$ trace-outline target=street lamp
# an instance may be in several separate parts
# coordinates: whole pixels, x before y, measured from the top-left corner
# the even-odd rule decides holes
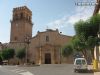
[[[60,65],[62,62],[62,57],[61,46],[61,41],[62,41],[60,37]],[[59,33],[62,34],[62,32]]]
[[[28,45],[25,47],[26,51],[26,64],[28,61],[28,52],[27,54],[29,47],[29,45],[31,41],[30,40],[30,36],[26,36],[25,39],[25,43]]]
[[[40,36],[41,35],[39,35],[39,65],[42,64],[42,53],[41,48],[41,44],[40,41],[41,43]],[[39,31],[37,32],[39,33]]]

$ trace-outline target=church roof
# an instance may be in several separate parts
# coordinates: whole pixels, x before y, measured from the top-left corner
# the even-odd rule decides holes
[[[73,36],[70,36],[62,34],[63,33],[58,31],[60,30],[56,29],[57,30],[49,29],[45,29],[47,30],[42,32],[38,31],[36,35],[37,36],[32,37],[34,38],[43,33],[52,32],[54,32],[64,37],[70,37],[71,38]]]
[[[21,6],[19,7],[13,8],[13,11],[25,10],[29,11],[31,13],[33,12],[26,6]]]

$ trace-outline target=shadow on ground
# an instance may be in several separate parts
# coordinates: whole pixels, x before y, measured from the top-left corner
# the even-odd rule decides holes
[[[94,73],[94,70],[90,69],[92,70],[80,71],[78,72],[80,73]]]

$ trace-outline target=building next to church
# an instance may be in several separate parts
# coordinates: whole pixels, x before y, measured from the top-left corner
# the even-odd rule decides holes
[[[99,47],[95,47],[94,53],[94,57],[99,63],[98,64],[98,68],[100,68],[100,45],[99,43]],[[94,13],[93,11],[93,16],[97,15],[95,14],[100,14],[100,0],[97,0],[97,2],[95,6]],[[100,37],[100,27],[99,25],[98,37],[99,39]]]
[[[33,63],[33,62],[37,64],[58,64],[62,62],[63,63],[72,63],[73,59],[71,57],[67,58],[63,58],[61,54],[61,48],[65,45],[70,41],[72,37],[71,36],[63,35],[57,28],[56,30],[48,29],[45,31],[44,32],[40,32],[38,31],[36,36],[32,37],[32,26],[33,28],[34,29],[32,21],[32,11],[25,6],[21,6],[23,7],[18,7],[13,9],[13,13],[11,22],[11,28],[10,43],[6,46],[9,48],[14,48],[17,52],[17,50],[22,48],[26,48],[26,58],[25,58],[28,62]],[[16,62],[17,62],[18,59],[13,60]]]
[[[95,8],[93,14],[93,15],[97,15],[95,14],[100,13],[100,0],[96,0],[97,4],[96,2]]]

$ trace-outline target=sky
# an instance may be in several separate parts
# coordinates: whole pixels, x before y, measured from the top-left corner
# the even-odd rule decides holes
[[[74,24],[81,19],[85,20],[89,18],[93,14],[94,6],[76,6],[75,3],[80,1],[84,1],[82,0],[0,0],[0,42],[4,43],[8,43],[10,40],[10,26],[11,28],[10,20],[12,20],[12,12],[13,8],[19,7],[22,6],[27,6],[32,12],[32,22],[34,23],[32,33],[33,31],[32,36],[34,37],[37,33],[37,31],[43,32],[44,31],[48,28],[49,29],[54,29],[52,30],[58,29],[60,33],[61,31],[62,33],[62,34],[66,35],[71,36],[75,35]],[[93,1],[91,0],[83,0],[86,1]],[[96,0],[92,0],[94,1]]]

